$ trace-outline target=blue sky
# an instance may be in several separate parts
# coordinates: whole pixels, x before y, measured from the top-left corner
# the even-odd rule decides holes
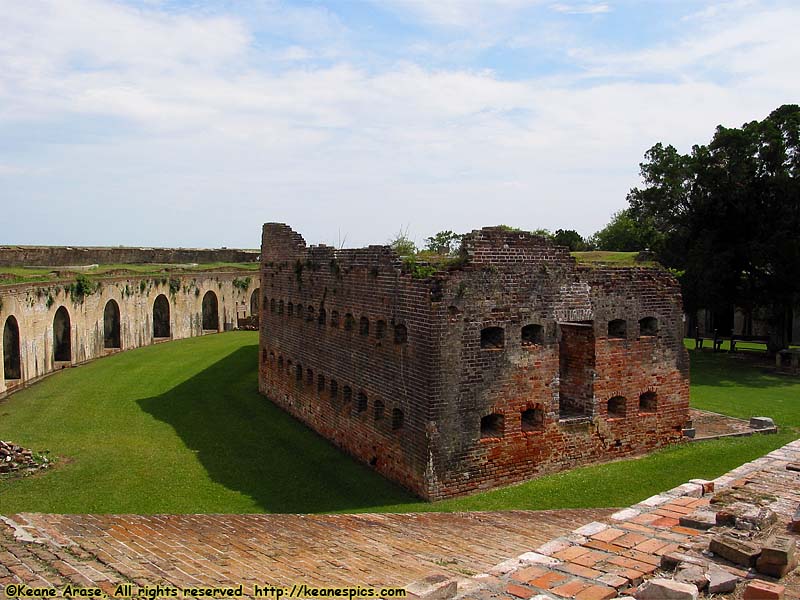
[[[655,142],[672,143],[683,151],[708,140],[717,124],[734,126],[763,117],[780,104],[800,102],[800,10],[796,1],[573,0],[377,0],[322,2],[175,0],[7,0],[0,4],[0,243],[256,247],[262,222],[286,221],[310,242],[352,246],[384,242],[402,228],[419,241],[441,229],[464,231],[500,223],[526,228],[574,228],[587,236],[603,226],[638,181],[638,162]]]

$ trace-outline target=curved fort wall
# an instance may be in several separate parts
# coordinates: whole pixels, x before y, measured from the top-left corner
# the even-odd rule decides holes
[[[258,275],[240,271],[173,274],[167,276],[131,276],[85,281],[82,287],[75,282],[41,283],[0,286],[0,320],[3,342],[0,352],[4,367],[0,373],[0,397],[57,370],[113,353],[172,339],[186,338],[233,328],[238,318],[252,313],[251,296],[259,285]]]
[[[461,262],[431,276],[418,279],[388,246],[348,250],[306,245],[302,237],[283,224],[266,224],[263,228],[259,386],[263,394],[351,454],[425,498],[439,499],[516,482],[576,465],[641,453],[682,439],[682,428],[688,418],[688,356],[682,344],[682,307],[679,285],[668,272],[653,268],[585,268],[577,265],[567,250],[531,234],[488,228],[465,235]]]

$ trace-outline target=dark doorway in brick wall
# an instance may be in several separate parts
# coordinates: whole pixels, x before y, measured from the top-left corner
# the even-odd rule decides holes
[[[104,348],[109,349],[121,349],[120,321],[120,312],[119,307],[116,301],[112,299],[107,302],[104,311]]]
[[[591,416],[593,412],[593,380],[595,361],[595,341],[592,323],[559,323],[561,334],[559,346],[559,411],[561,419],[568,419]]]
[[[53,323],[53,335],[54,361],[59,362],[71,362],[71,323],[69,313],[65,307],[61,306],[56,312]]]
[[[216,294],[212,291],[208,291],[204,296],[202,302],[202,327],[204,331],[219,331],[218,302]]]
[[[162,294],[155,299],[153,307],[153,334],[154,338],[170,338],[170,309],[169,302],[166,296]]]
[[[404,414],[402,410],[398,408],[394,408],[392,411],[392,430],[395,431],[402,429],[404,422]]]
[[[258,315],[259,311],[260,288],[256,288],[252,293],[250,299],[250,316]]]
[[[5,322],[3,330],[3,352],[4,358],[3,362],[4,372],[4,379],[9,380],[16,380],[21,379],[21,367],[20,344],[19,328],[17,320],[14,316],[9,316]]]

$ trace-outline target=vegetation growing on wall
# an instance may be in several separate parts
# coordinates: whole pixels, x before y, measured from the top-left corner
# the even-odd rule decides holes
[[[243,292],[247,291],[251,284],[252,278],[248,276],[244,278],[234,278],[232,282],[233,287]]]
[[[73,303],[83,303],[84,298],[93,294],[101,289],[101,285],[99,282],[93,281],[84,275],[78,275],[75,282],[64,286],[64,291],[68,293]]]

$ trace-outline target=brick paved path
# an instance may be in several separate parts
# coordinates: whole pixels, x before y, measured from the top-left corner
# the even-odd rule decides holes
[[[751,497],[760,496],[777,517],[774,531],[790,536],[796,545],[800,536],[790,528],[800,504],[800,473],[794,467],[800,465],[800,439],[742,466],[710,482],[703,483],[698,480],[679,486],[614,514],[605,522],[589,523],[538,547],[533,551],[508,559],[481,575],[460,583],[460,600],[526,600],[541,594],[548,598],[573,598],[577,600],[606,600],[633,593],[635,587],[658,572],[664,555],[676,552],[695,552],[697,557],[706,559],[705,551],[714,532],[682,526],[679,520],[726,494]],[[793,573],[780,583],[785,586],[785,599],[800,599],[800,575]],[[743,578],[772,579],[740,568],[737,573]],[[736,565],[727,567],[736,572]]]
[[[131,581],[140,585],[166,584],[177,586],[250,583],[329,585],[403,585],[436,571],[466,577],[483,571],[511,554],[526,551],[585,522],[608,516],[613,510],[516,511],[497,513],[449,513],[337,515],[172,515],[158,516],[21,514],[9,518],[27,534],[44,543],[14,541],[12,528],[0,522],[0,566],[0,584],[21,582],[40,586],[49,583],[60,586],[70,582],[86,586],[95,585],[113,590],[116,583]]]
[[[676,550],[706,549],[709,533],[679,525],[680,517],[710,503],[703,484],[689,483],[612,514],[610,510],[384,515],[178,515],[156,516],[22,514],[0,519],[0,586],[7,583],[62,586],[68,582],[112,591],[117,583],[184,586],[246,584],[278,584],[402,586],[436,572],[458,578],[460,597],[475,600],[521,600],[543,592],[550,597],[601,600],[619,595],[657,571],[662,555]],[[716,489],[760,494],[779,518],[778,527],[785,531],[800,503],[800,473],[793,469],[800,460],[799,440],[713,480]],[[785,579],[786,598],[800,598],[800,577],[794,575]]]

